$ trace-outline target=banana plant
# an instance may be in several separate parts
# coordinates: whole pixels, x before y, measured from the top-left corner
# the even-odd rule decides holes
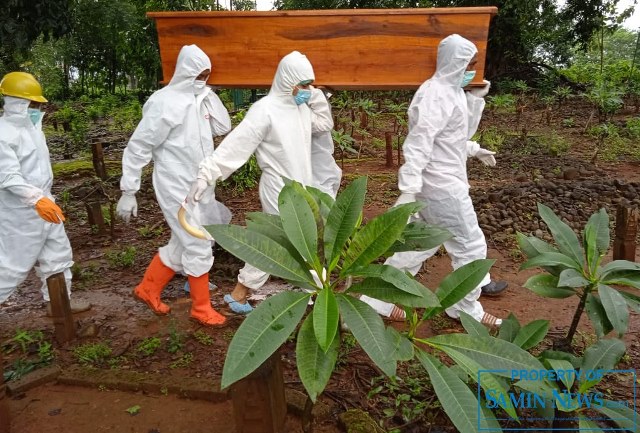
[[[393,208],[363,224],[363,208],[366,190],[366,178],[361,177],[352,182],[335,200],[316,189],[287,180],[279,196],[279,215],[252,213],[247,216],[246,227],[231,225],[215,225],[205,227],[222,247],[240,259],[270,274],[284,279],[302,290],[279,293],[262,302],[246,318],[236,332],[228,348],[221,384],[223,389],[253,372],[297,330],[296,359],[299,376],[311,400],[315,402],[326,386],[335,367],[341,342],[339,322],[343,322],[374,363],[387,375],[395,376],[397,363],[417,358],[428,374],[441,404],[459,431],[474,432],[483,427],[499,428],[496,419],[474,390],[433,353],[447,354],[471,379],[477,378],[481,370],[497,370],[483,374],[481,385],[507,392],[509,371],[544,368],[537,359],[515,344],[483,334],[449,334],[423,339],[415,336],[418,324],[458,302],[479,284],[491,267],[493,260],[477,260],[459,268],[444,278],[434,292],[418,282],[409,274],[387,265],[378,264],[378,260],[397,252],[426,250],[435,247],[451,237],[448,231],[419,222],[407,223],[409,217],[424,206],[419,203],[408,203]],[[402,305],[408,313],[409,332],[403,333],[385,325],[378,313],[358,298],[359,294]],[[430,352],[424,350],[425,345],[433,348]],[[425,311],[420,319],[417,310]],[[306,315],[310,301],[314,304]],[[517,418],[515,411],[509,413]]]
[[[565,349],[570,348],[581,317],[585,309],[598,337],[602,338],[614,329],[620,338],[627,332],[629,320],[629,308],[640,313],[640,295],[620,290],[613,286],[623,286],[640,289],[640,264],[623,260],[617,260],[603,265],[602,262],[609,248],[610,242],[609,219],[605,209],[601,209],[590,217],[584,229],[581,244],[576,233],[549,208],[542,204],[538,204],[539,215],[548,227],[557,245],[557,247],[535,237],[517,233],[517,239],[520,247],[528,259],[519,269],[541,268],[546,272],[530,277],[523,286],[539,295],[550,298],[565,298],[577,296],[578,301],[569,330],[561,345]]]

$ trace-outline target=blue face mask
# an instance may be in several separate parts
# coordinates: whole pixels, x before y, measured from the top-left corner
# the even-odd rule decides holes
[[[28,114],[31,121],[34,126],[38,124],[38,123],[42,118],[44,114],[40,109],[30,108],[28,108]]]
[[[298,89],[298,93],[294,96],[295,104],[300,105],[308,102],[311,96],[311,91],[308,89]]]
[[[472,71],[465,71],[465,72],[461,85],[463,88],[470,84],[476,74],[476,71],[474,70],[470,70]]]

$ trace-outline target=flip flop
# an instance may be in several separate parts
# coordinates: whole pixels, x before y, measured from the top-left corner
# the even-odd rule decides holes
[[[253,311],[253,307],[247,302],[241,303],[233,298],[230,294],[226,294],[223,299],[228,305],[232,312],[237,314],[246,315]]]

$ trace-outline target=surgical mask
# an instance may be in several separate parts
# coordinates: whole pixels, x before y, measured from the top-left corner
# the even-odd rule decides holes
[[[42,118],[44,114],[40,109],[30,108],[28,108],[28,114],[31,121],[34,126],[37,125]]]
[[[195,90],[196,95],[197,94],[201,93],[206,86],[206,81],[202,80],[195,80],[193,85]]]
[[[472,70],[470,71],[465,71],[464,76],[461,83],[461,87],[465,87],[471,83],[476,74],[476,70]]]
[[[295,104],[300,105],[308,102],[311,96],[311,91],[308,89],[298,89],[298,93],[294,96]]]

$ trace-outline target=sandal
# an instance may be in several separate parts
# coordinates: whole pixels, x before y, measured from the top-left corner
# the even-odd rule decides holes
[[[396,322],[404,322],[406,319],[406,314],[405,310],[401,308],[396,305],[395,304],[390,314],[387,318],[388,320]]]
[[[491,328],[498,327],[502,324],[502,319],[500,319],[490,314],[485,312],[480,322],[482,324],[487,326]]]
[[[246,315],[253,311],[253,307],[248,303],[250,302],[241,303],[233,298],[230,294],[226,294],[223,299],[228,305],[232,312],[237,314]]]

